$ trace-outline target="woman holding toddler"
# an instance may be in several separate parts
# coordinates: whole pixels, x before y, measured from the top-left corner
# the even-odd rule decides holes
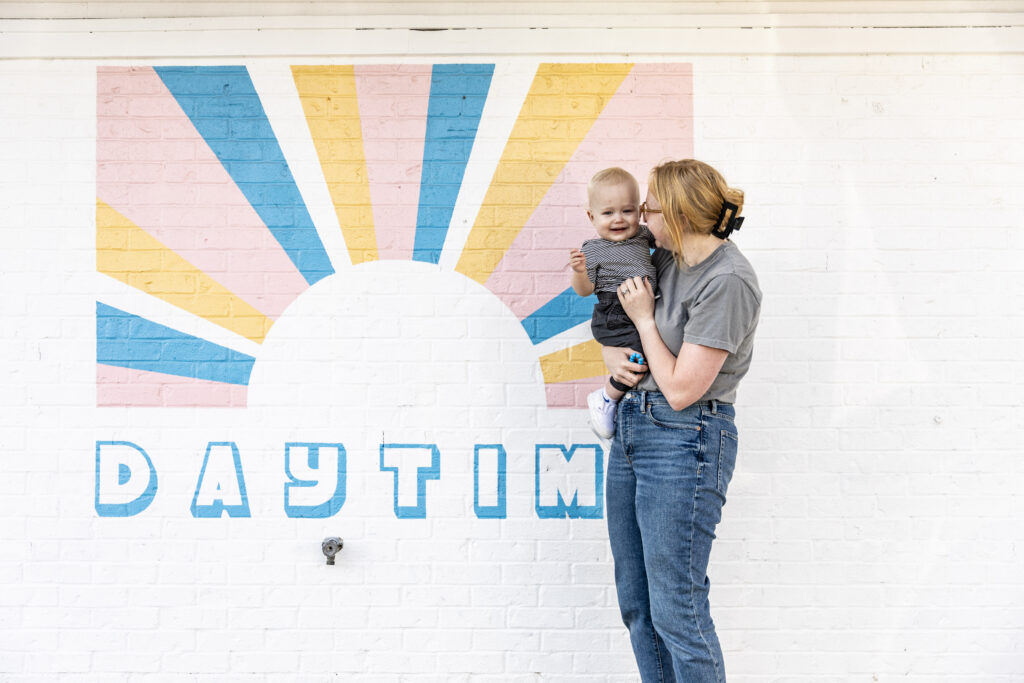
[[[630,387],[618,402],[606,481],[607,518],[619,604],[643,681],[725,682],[723,656],[710,614],[707,568],[712,544],[735,463],[738,444],[734,405],[738,384],[749,368],[762,297],[752,266],[728,237],[742,223],[743,192],[729,187],[717,170],[702,162],[688,159],[661,164],[651,171],[647,196],[638,209],[657,245],[652,257],[658,284],[658,299],[648,277],[627,278],[617,289],[617,298],[639,334],[642,348],[603,347],[603,356],[615,384]],[[645,364],[630,361],[641,353]]]

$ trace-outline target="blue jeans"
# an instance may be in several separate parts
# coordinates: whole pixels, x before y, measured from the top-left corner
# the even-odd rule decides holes
[[[724,683],[726,679],[722,653],[709,611],[707,567],[713,539],[735,463],[737,444],[734,406],[712,402],[699,403],[680,411],[673,410],[660,392],[633,391],[626,394],[619,404],[616,436],[610,451],[606,487],[607,518],[620,609],[644,683],[657,682]]]

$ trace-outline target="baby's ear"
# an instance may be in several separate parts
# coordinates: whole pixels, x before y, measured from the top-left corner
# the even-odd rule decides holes
[[[592,213],[589,207],[586,211],[587,216],[590,221],[593,222],[594,218]]]

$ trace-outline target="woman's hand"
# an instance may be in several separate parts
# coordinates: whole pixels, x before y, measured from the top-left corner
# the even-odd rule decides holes
[[[604,346],[602,350],[603,359],[613,378],[624,385],[635,386],[647,371],[647,367],[629,360],[631,354],[640,352],[630,348],[612,347]]]
[[[645,277],[638,276],[623,281],[617,290],[618,298],[626,313],[636,326],[646,322],[653,322],[655,302],[654,292],[650,281]]]

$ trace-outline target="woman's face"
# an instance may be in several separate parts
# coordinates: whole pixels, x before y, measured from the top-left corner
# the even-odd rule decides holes
[[[671,249],[671,245],[667,242],[663,217],[660,203],[649,190],[644,205],[647,210],[645,216],[646,224],[656,241],[657,246],[664,248]]]

